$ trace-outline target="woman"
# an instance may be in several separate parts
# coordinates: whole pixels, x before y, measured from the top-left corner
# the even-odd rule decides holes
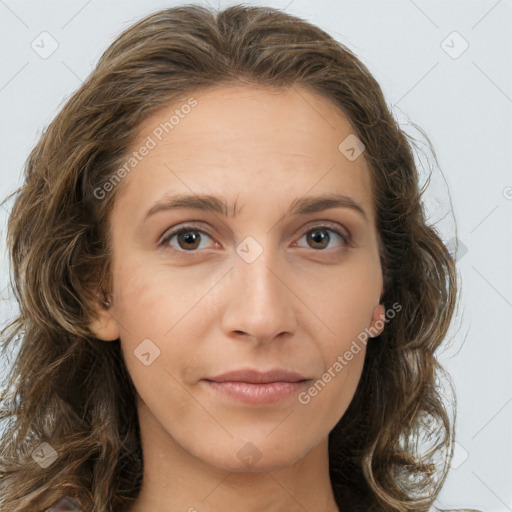
[[[450,324],[457,296],[455,263],[434,229],[426,225],[410,142],[390,114],[378,83],[352,53],[320,29],[296,17],[271,8],[234,6],[217,13],[192,5],[159,11],[130,27],[106,50],[93,73],[56,117],[30,155],[24,180],[9,219],[8,240],[20,316],[5,332],[4,350],[20,335],[21,346],[2,397],[2,417],[12,420],[1,443],[0,504],[3,511],[58,510],[131,511],[218,510],[429,511],[445,480],[451,458],[454,430],[437,383],[442,370],[435,356]]]

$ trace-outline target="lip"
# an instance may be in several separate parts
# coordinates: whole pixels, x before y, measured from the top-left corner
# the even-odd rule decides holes
[[[216,376],[204,379],[203,380],[210,388],[227,396],[246,403],[255,404],[269,404],[281,401],[297,393],[309,383],[310,379],[295,371],[278,368],[265,371],[261,371],[253,369],[241,369],[224,373]]]
[[[248,368],[246,369],[239,369],[223,373],[213,377],[209,377],[204,380],[207,380],[217,382],[242,382],[256,384],[262,384],[276,382],[287,382],[291,383],[303,381],[309,379],[298,372],[282,368],[276,368],[264,371],[257,370],[257,369]]]

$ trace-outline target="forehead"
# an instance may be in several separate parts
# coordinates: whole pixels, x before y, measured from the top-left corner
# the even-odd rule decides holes
[[[290,193],[300,196],[308,192],[329,192],[336,188],[339,192],[355,195],[371,215],[370,176],[363,156],[351,161],[340,150],[340,144],[349,137],[354,137],[354,129],[344,114],[330,100],[297,86],[278,89],[258,86],[230,85],[210,89],[186,96],[164,107],[145,120],[139,129],[138,136],[132,150],[136,151],[151,139],[153,147],[124,180],[122,196],[137,194],[143,203],[155,198],[164,191],[194,192],[230,195],[230,191],[236,189],[242,200],[245,191],[248,195],[258,187]]]
[[[139,142],[151,133],[157,138],[160,146],[179,142],[180,150],[195,149],[200,146],[206,150],[211,149],[212,144],[224,143],[229,145],[230,152],[237,151],[243,142],[243,151],[256,150],[263,144],[268,145],[287,142],[287,147],[302,147],[301,157],[317,157],[316,150],[322,147],[336,147],[340,137],[354,131],[346,116],[332,103],[327,99],[298,86],[283,88],[276,88],[250,85],[224,85],[186,96],[164,107],[145,120],[139,130]],[[217,151],[217,159],[228,156]],[[188,106],[193,98],[195,105],[192,109]]]

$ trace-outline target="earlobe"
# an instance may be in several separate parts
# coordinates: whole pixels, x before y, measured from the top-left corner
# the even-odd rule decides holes
[[[380,303],[375,306],[373,311],[371,323],[369,329],[372,338],[378,336],[383,332],[385,324],[385,309],[384,304]]]
[[[98,304],[96,308],[96,317],[90,322],[89,327],[92,332],[95,336],[97,338],[104,341],[116,341],[120,336],[119,327],[111,312],[111,307],[109,302]]]

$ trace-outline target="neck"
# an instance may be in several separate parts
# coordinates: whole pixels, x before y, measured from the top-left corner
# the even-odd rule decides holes
[[[261,468],[257,471],[230,471],[216,467],[192,455],[175,442],[152,415],[141,414],[140,419],[142,448],[144,456],[144,470],[142,488],[136,500],[128,512],[218,512],[228,510],[251,512],[302,512],[313,510],[320,512],[340,512],[335,502],[329,475],[328,438],[324,439],[304,457],[293,464],[282,468],[272,469]]]

